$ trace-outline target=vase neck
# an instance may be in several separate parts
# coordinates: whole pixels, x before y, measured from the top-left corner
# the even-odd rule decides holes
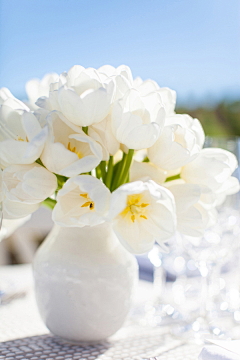
[[[90,226],[80,227],[60,227],[55,225],[49,237],[51,242],[57,242],[63,246],[65,244],[70,247],[75,247],[76,251],[81,251],[84,247],[84,251],[95,252],[108,248],[110,249],[113,248],[120,243],[118,240],[112,229],[111,225],[108,223],[103,223],[103,224],[91,227]]]

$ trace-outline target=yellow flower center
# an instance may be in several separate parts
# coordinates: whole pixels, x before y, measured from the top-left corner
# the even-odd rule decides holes
[[[94,202],[89,198],[87,193],[83,194],[81,194],[79,195],[87,200],[81,207],[89,207],[90,210],[94,210]]]
[[[141,202],[142,194],[136,194],[132,195],[128,195],[126,208],[119,214],[124,218],[130,219],[133,223],[137,220],[139,221],[143,219],[147,220],[147,215],[146,217],[147,209],[146,209],[149,205],[150,204]]]
[[[83,158],[83,154],[81,152],[77,151],[76,152],[76,147],[72,147],[71,149],[71,145],[69,141],[68,146],[68,150],[72,152],[77,154],[79,158],[79,159]]]
[[[22,136],[18,136],[16,140],[17,141],[23,141],[24,143],[25,140],[20,137]],[[26,142],[29,142],[28,138],[26,135]]]

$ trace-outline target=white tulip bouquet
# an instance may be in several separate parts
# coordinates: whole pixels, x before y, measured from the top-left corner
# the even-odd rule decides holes
[[[212,224],[216,217],[215,207],[223,201],[227,195],[239,192],[239,181],[231,176],[237,166],[236,157],[231,153],[217,148],[203,149],[205,137],[201,124],[197,119],[175,113],[176,92],[168,88],[162,88],[153,80],[142,81],[138,76],[134,81],[129,67],[122,65],[117,68],[107,65],[97,70],[76,65],[59,76],[55,74],[48,74],[40,81],[36,79],[30,80],[25,87],[29,98],[28,102],[24,103],[15,98],[7,88],[0,89],[0,128],[1,200],[4,219],[18,219],[35,212],[42,203],[53,209],[52,216],[55,223],[63,227],[73,227],[94,226],[105,222],[109,222],[122,245],[132,253],[140,254],[149,251],[156,240],[164,249],[164,242],[171,238],[176,230],[184,234],[197,237],[201,236],[206,228]]]

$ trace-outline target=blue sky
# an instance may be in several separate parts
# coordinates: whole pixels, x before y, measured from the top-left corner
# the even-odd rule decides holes
[[[31,77],[42,77],[46,72],[55,71],[59,73],[66,71],[74,64],[80,64],[86,67],[98,67],[106,63],[116,66],[124,63],[130,66],[134,76],[140,75],[143,79],[152,78],[162,86],[167,86],[177,90],[179,103],[219,99],[223,97],[240,97],[240,0],[234,0],[120,0],[84,0],[1,0],[0,19],[0,86],[8,87],[14,95],[23,98],[25,97],[24,83]]]

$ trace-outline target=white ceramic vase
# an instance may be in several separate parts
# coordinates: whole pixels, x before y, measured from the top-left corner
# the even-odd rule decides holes
[[[138,277],[138,266],[135,257],[126,251],[118,240],[109,224],[105,223],[94,227],[70,228],[55,226],[36,253],[33,265],[35,284],[36,299],[41,316],[48,329],[54,334],[72,342],[95,342],[106,338],[113,334],[122,326],[130,307],[133,293]]]

